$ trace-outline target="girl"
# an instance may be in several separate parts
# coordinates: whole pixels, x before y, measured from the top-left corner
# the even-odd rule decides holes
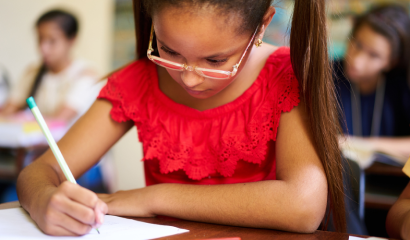
[[[35,25],[38,39],[38,45],[42,63],[33,65],[26,71],[22,78],[12,90],[9,98],[4,106],[0,111],[0,115],[13,117],[17,112],[27,108],[26,99],[30,96],[34,96],[41,111],[46,119],[51,119],[66,122],[69,126],[82,114],[90,107],[98,93],[94,86],[97,81],[98,76],[91,66],[86,62],[81,60],[73,59],[71,54],[76,40],[79,28],[79,24],[75,16],[71,13],[60,10],[51,10],[40,16]],[[105,192],[99,165],[89,170],[78,182],[83,186]],[[28,153],[27,163],[35,160],[29,155],[39,156],[43,150],[39,150],[35,148]],[[17,198],[14,183],[8,189],[7,199]],[[0,197],[4,194],[0,192]]]
[[[96,102],[58,144],[75,177],[84,172],[125,133],[135,124],[138,128],[139,138],[143,143],[147,187],[108,195],[97,195],[65,180],[50,151],[45,154],[21,173],[18,180],[18,192],[21,203],[44,232],[54,235],[81,235],[102,224],[104,214],[146,217],[164,215],[191,220],[250,227],[268,228],[307,233],[315,231],[324,218],[328,201],[338,231],[345,231],[341,161],[337,139],[338,132],[336,103],[327,53],[324,0],[296,0],[290,41],[291,49],[262,44],[261,38],[275,13],[271,0],[245,1],[188,0],[172,1],[146,0],[134,2],[139,60],[112,75]]]
[[[23,76],[23,77],[13,89],[10,98],[4,107],[0,112],[3,115],[11,115],[22,109],[26,108],[25,100],[30,96],[34,96],[38,105],[45,117],[66,121],[70,122],[86,111],[93,101],[90,92],[91,87],[95,84],[98,76],[89,64],[85,63],[84,61],[72,59],[71,53],[76,39],[79,27],[77,19],[71,14],[67,12],[59,10],[52,10],[44,14],[37,20],[36,27],[38,38],[38,44],[42,60],[42,64],[30,66]]]
[[[335,63],[335,75],[341,103],[346,117],[347,127],[344,132],[355,137],[349,138],[352,142],[365,143],[376,151],[385,152],[404,160],[410,155],[410,45],[410,19],[407,12],[403,7],[396,5],[382,5],[357,18],[353,26],[352,37],[347,50],[345,59]]]

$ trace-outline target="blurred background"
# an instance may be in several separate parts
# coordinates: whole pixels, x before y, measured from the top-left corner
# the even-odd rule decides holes
[[[4,103],[12,87],[16,85],[27,67],[31,64],[40,61],[35,24],[40,15],[49,10],[58,8],[66,10],[76,15],[80,24],[80,28],[73,52],[74,57],[83,59],[90,63],[98,74],[99,78],[135,59],[135,38],[132,7],[132,0],[10,0],[0,0],[0,78],[6,79],[0,82],[0,106]],[[358,167],[356,182],[359,193],[358,201],[363,201],[364,222],[370,235],[386,237],[384,222],[388,210],[408,182],[408,178],[401,172],[401,165],[377,162],[366,168]],[[142,163],[138,160],[142,159],[142,147],[137,138],[137,133],[135,129],[131,129],[113,148],[104,158],[99,168],[102,179],[102,186],[97,190],[108,192],[144,187],[145,185]],[[410,1],[398,0],[328,0],[328,16],[330,39],[329,53],[333,59],[339,59],[344,57],[353,22],[353,17],[363,13],[375,4],[386,3],[397,3],[410,10]],[[33,151],[36,146],[16,141],[8,145],[5,129],[16,127],[6,120],[0,118],[0,202],[12,201],[17,200],[13,185],[18,173],[29,160],[40,153]],[[292,11],[293,1],[288,0],[275,1],[277,12],[266,32],[264,41],[277,45],[288,45],[289,31],[289,22]],[[1,135],[6,138],[5,143],[1,139]],[[20,163],[16,164],[16,159],[20,159]],[[366,180],[361,179],[364,175]],[[28,129],[25,124],[23,128]],[[2,123],[5,127],[1,128]],[[25,131],[23,135],[29,132]]]
[[[21,0],[12,1],[0,0],[0,27],[2,34],[0,41],[0,65],[3,73],[7,78],[11,89],[18,82],[29,65],[40,61],[35,24],[40,15],[52,9],[60,9],[68,11],[76,16],[80,26],[77,39],[73,51],[73,57],[83,59],[90,63],[98,73],[98,77],[101,78],[118,67],[134,59],[135,39],[133,30],[132,1],[96,0],[75,0],[71,1],[59,0],[37,0],[33,1]],[[145,186],[142,164],[139,160],[142,156],[142,148],[136,137],[136,132],[134,128],[117,144],[109,154],[110,162],[107,167],[121,173],[110,179],[106,186],[110,192],[122,189],[130,189]],[[14,162],[0,158],[0,162],[5,170],[0,172],[0,181],[6,186],[15,179],[14,175],[8,173],[15,171],[15,167],[11,166]],[[9,191],[3,188],[7,193],[5,197],[0,190],[0,202],[11,200],[16,197],[13,190]],[[8,92],[0,89],[0,94],[4,99]],[[4,129],[0,127],[0,137],[6,135]],[[24,144],[17,144],[18,148],[25,148]],[[106,175],[114,174],[109,169]]]

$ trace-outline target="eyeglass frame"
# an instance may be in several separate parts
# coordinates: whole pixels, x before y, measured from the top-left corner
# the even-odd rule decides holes
[[[235,76],[244,57],[252,44],[253,41],[259,28],[259,25],[258,25],[249,42],[238,63],[233,66],[233,71],[216,70],[216,69],[205,68],[194,66],[194,67],[186,65],[185,63],[183,64],[167,60],[163,58],[151,55],[151,53],[155,50],[152,48],[152,44],[154,33],[154,26],[152,22],[151,28],[149,46],[147,52],[147,56],[149,60],[150,60],[159,66],[172,70],[179,71],[194,71],[199,75],[205,77],[205,78],[218,79],[222,80],[231,78]],[[221,78],[208,76],[200,72],[200,69],[207,70],[205,71],[212,72],[222,74],[224,74],[228,77],[224,78]],[[154,61],[154,59],[158,59],[159,60],[178,67],[183,67],[179,70],[180,69],[174,69],[161,65]]]

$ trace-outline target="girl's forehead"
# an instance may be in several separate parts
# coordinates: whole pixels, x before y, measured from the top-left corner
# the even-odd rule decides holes
[[[65,37],[65,35],[63,31],[57,23],[52,21],[46,21],[48,22],[44,22],[37,26],[37,29],[39,33],[44,33],[57,35],[61,36],[60,35]]]
[[[164,9],[153,16],[155,33],[160,44],[177,52],[185,57],[204,57],[232,53],[243,49],[250,40],[251,34],[244,33],[239,35],[237,29],[239,25],[238,21],[231,17],[222,16],[212,11],[201,11],[197,12],[187,11],[183,9]]]
[[[240,22],[242,22],[239,16],[231,13],[223,14],[219,11],[217,11],[210,7],[192,9],[188,7],[170,7],[168,8],[164,8],[153,16],[156,32],[173,30],[173,32],[188,33],[193,33],[199,35],[207,35],[211,33],[219,35],[223,35],[226,37],[240,37],[237,30],[240,26]]]

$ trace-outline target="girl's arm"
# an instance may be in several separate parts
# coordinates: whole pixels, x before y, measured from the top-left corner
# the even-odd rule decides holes
[[[389,211],[386,220],[386,228],[388,233],[390,237],[395,238],[410,239],[410,182],[402,193],[397,201]]]
[[[55,119],[60,120],[67,122],[71,120],[76,117],[78,113],[77,110],[74,109],[69,106],[64,106],[51,118]]]
[[[24,169],[20,174],[17,181],[17,192],[21,204],[44,232],[53,235],[82,235],[91,230],[91,226],[101,224],[104,215],[107,211],[107,205],[98,198],[96,194],[66,180],[52,152],[48,150],[45,154]],[[60,149],[73,175],[77,178],[98,162],[101,157],[119,138],[131,128],[132,122],[118,123],[112,120],[109,113],[112,107],[110,103],[104,100],[97,100],[85,115],[81,117],[78,121],[58,143]]]
[[[348,135],[347,139],[344,135],[339,137],[339,144],[342,149],[349,145],[348,149],[352,147],[361,151],[365,151],[370,153],[375,152],[382,152],[403,160],[403,165],[406,160],[410,155],[410,137],[360,137]]]
[[[368,139],[370,143],[374,144],[376,150],[379,151],[387,153],[391,155],[400,157],[406,159],[410,156],[410,136],[406,137],[388,137],[370,138]]]
[[[3,106],[5,107],[0,108],[0,115],[7,116],[11,115],[15,113],[21,109],[21,106],[12,102],[13,101],[9,101]]]
[[[290,112],[281,115],[276,144],[277,174],[277,180],[273,180],[247,183],[204,186],[176,184],[161,184],[139,189],[127,191],[121,191],[110,195],[104,194],[98,195],[108,204],[109,214],[127,216],[145,216],[164,215],[196,221],[251,227],[268,228],[307,233],[315,231],[323,219],[327,202],[327,182],[323,167],[312,143],[312,138],[308,126],[307,117],[303,106],[299,105]]]

